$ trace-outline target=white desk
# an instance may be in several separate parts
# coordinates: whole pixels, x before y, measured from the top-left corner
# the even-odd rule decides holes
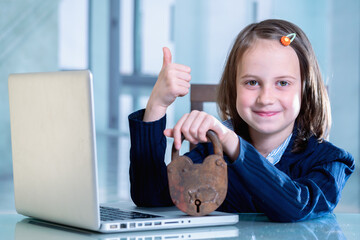
[[[295,223],[277,223],[269,222],[265,216],[260,214],[239,214],[240,221],[235,225],[231,226],[170,230],[163,230],[156,234],[152,231],[133,233],[109,234],[100,234],[92,232],[74,229],[68,229],[61,227],[53,227],[47,224],[41,225],[28,222],[30,219],[15,213],[0,213],[0,238],[21,240],[26,239],[60,239],[70,240],[91,239],[109,239],[113,240],[117,239],[121,240],[130,239],[138,240],[183,239],[279,239],[355,239],[360,239],[360,214],[330,214],[324,217],[312,220]]]

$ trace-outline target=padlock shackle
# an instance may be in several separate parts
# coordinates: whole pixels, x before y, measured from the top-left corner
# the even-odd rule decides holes
[[[212,130],[208,130],[206,134],[207,137],[209,138],[213,145],[214,150],[214,154],[219,155],[222,157],[223,157],[223,151],[222,144],[221,144],[219,139],[216,133]],[[172,160],[179,156],[179,149],[178,151],[175,147],[175,144],[173,144],[172,149]],[[182,141],[184,140],[184,136],[182,134]]]

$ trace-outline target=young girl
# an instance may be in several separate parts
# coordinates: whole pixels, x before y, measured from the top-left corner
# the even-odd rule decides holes
[[[329,99],[323,83],[316,58],[310,43],[303,31],[293,24],[282,20],[267,20],[256,24],[251,24],[241,31],[237,37],[230,53],[219,85],[218,100],[219,109],[224,122],[220,122],[214,117],[203,112],[195,111],[184,115],[172,129],[165,129],[166,109],[177,97],[187,95],[190,85],[190,68],[183,65],[171,63],[171,52],[165,47],[163,66],[145,109],[132,113],[129,117],[131,139],[130,164],[131,197],[137,206],[167,206],[173,204],[169,194],[166,166],[164,160],[166,145],[166,137],[173,137],[176,149],[181,147],[181,134],[189,141],[199,145],[187,155],[196,163],[201,163],[206,156],[213,153],[213,147],[206,137],[206,132],[210,129],[217,133],[224,150],[224,157],[228,164],[228,192],[225,200],[218,210],[230,212],[264,212],[271,221],[289,222],[303,220],[321,216],[332,211],[340,200],[342,188],[354,169],[354,160],[350,154],[326,141],[330,128],[331,120]]]

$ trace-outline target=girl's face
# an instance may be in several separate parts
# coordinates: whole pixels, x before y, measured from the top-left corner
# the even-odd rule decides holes
[[[237,78],[237,92],[236,107],[240,116],[248,125],[251,138],[276,136],[285,139],[292,132],[295,120],[299,113],[301,105],[301,78],[299,60],[294,50],[290,46],[284,47],[279,41],[271,40],[258,39],[253,46],[246,51],[242,57],[239,66]]]

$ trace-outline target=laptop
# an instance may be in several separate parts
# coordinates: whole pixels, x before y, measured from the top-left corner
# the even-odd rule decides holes
[[[238,214],[214,212],[206,216],[198,217],[189,216],[174,207],[166,208],[139,208],[131,204],[125,204],[99,205],[97,163],[92,74],[89,70],[69,71],[43,73],[11,74],[8,79],[13,167],[15,202],[16,209],[19,214],[51,222],[89,230],[107,233],[111,232],[134,231],[224,225],[235,224],[238,220]]]

